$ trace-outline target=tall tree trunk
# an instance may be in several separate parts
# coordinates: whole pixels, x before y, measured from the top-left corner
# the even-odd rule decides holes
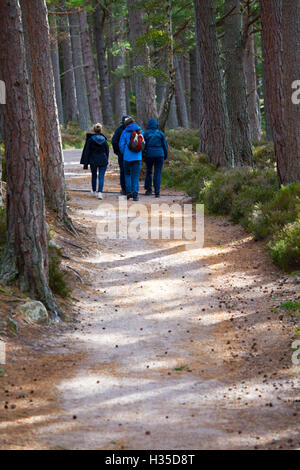
[[[37,135],[29,88],[29,82],[25,60],[26,55],[23,35],[20,4],[18,0],[1,0],[0,5],[0,78],[5,81],[7,89],[7,102],[4,114],[4,129],[5,153],[7,172],[7,242],[1,263],[0,276],[3,281],[8,282],[18,277],[22,289],[38,297],[55,317],[60,311],[48,284],[48,244],[46,231],[45,212]]]
[[[76,95],[76,91],[73,62],[70,32],[69,21],[68,15],[61,15],[59,19],[60,23],[59,24],[60,29],[62,57],[63,71],[62,78],[63,76],[63,91],[64,113],[65,123],[72,122],[78,122],[78,111]]]
[[[262,87],[264,103],[264,112],[265,128],[266,136],[267,140],[271,141],[273,140],[272,129],[271,119],[270,112],[269,104],[268,91],[266,73],[265,59],[266,55],[264,51],[264,42],[262,37],[261,36],[262,54]]]
[[[191,88],[190,67],[190,54],[186,54],[182,56],[182,62],[184,89],[185,98],[188,117],[188,121],[190,124],[191,118],[191,108],[190,104],[191,100]]]
[[[284,184],[292,182],[300,181],[300,104],[295,102],[292,97],[295,90],[293,83],[300,80],[300,0],[284,0],[282,4],[283,22],[283,69],[284,107],[284,116],[286,127],[285,165],[281,170],[282,181]]]
[[[169,111],[167,122],[167,127],[171,129],[175,129],[179,127],[177,112],[176,102],[175,98],[175,94],[174,94],[171,101]]]
[[[55,95],[55,88],[51,58],[49,28],[47,8],[45,0],[21,0],[26,13],[29,41],[32,77],[36,110],[37,124],[43,181],[46,203],[69,228],[73,229],[72,223],[67,214],[62,144],[61,139]],[[36,14],[31,14],[33,10]]]
[[[190,98],[191,120],[191,126],[195,129],[199,129],[200,123],[200,78],[198,74],[196,47],[190,50],[190,85],[191,93]]]
[[[51,55],[53,71],[55,84],[55,88],[56,100],[58,111],[59,123],[64,126],[64,119],[63,108],[62,95],[60,73],[59,52],[58,48],[57,29],[57,23],[55,15],[51,15],[50,29],[51,51]]]
[[[235,161],[235,165],[253,165],[253,157],[250,139],[249,116],[248,117],[246,86],[243,64],[245,40],[241,33],[242,23],[242,17],[240,7],[240,0],[225,0],[225,14],[235,8],[232,14],[226,17],[224,24],[225,35],[224,44],[226,63],[225,67],[226,73],[226,93],[227,103],[231,132],[231,137]]]
[[[178,119],[180,127],[187,128],[189,127],[188,116],[186,101],[183,79],[179,63],[178,57],[175,57],[174,61],[175,69],[175,92],[177,109]]]
[[[262,32],[263,48],[265,67],[265,85],[267,89],[267,93],[275,151],[279,184],[284,183],[284,177],[287,172],[287,164],[285,156],[285,137],[286,131],[284,121],[284,104],[283,81],[282,56],[282,4],[281,0],[260,0],[261,12]]]
[[[83,64],[81,41],[80,35],[79,16],[77,12],[75,12],[69,15],[69,19],[71,36],[72,52],[74,71],[76,90],[77,103],[78,107],[79,115],[79,124],[82,130],[88,130],[91,126],[91,122],[87,89],[84,69]]]
[[[169,81],[166,87],[164,95],[164,99],[160,107],[159,120],[159,128],[164,131],[172,104],[172,100],[175,106],[175,99],[173,100],[175,88],[175,78],[174,55],[174,45],[173,47],[174,40],[173,36],[172,15],[172,0],[167,0],[167,25],[166,25],[168,36],[168,67]],[[174,115],[172,124],[176,124],[178,128],[177,115],[176,113],[176,123]]]
[[[250,131],[250,136],[251,142],[255,142],[260,140],[261,136],[261,122],[259,102],[259,98],[257,90],[256,62],[255,57],[255,50],[253,28],[250,28],[244,55],[244,69],[246,81],[246,87],[248,107],[248,111]],[[244,21],[246,25],[249,20],[249,17],[245,14]]]
[[[87,20],[87,15],[85,11],[79,12],[79,16],[81,35],[82,51],[83,57],[84,67],[87,86],[88,91],[89,105],[92,119],[94,123],[102,122],[102,116],[98,88],[96,70],[91,48],[91,45],[89,32],[89,28]]]
[[[93,0],[93,4],[95,8],[94,13],[94,38],[97,54],[97,59],[100,78],[101,99],[102,105],[103,121],[105,125],[112,126],[114,125],[113,112],[107,68],[106,49],[105,44],[104,31],[104,27],[106,15],[106,11],[104,11],[102,6],[97,0]]]
[[[201,115],[201,125],[200,130],[202,151],[208,154],[211,162],[217,166],[232,167],[234,162],[226,103],[221,76],[220,67],[220,58],[217,40],[215,10],[215,0],[194,0],[197,37],[198,54],[201,59],[201,78],[200,83],[203,100],[203,113],[205,120],[203,121]]]
[[[112,55],[113,61],[113,66],[112,68],[113,76],[112,80],[114,93],[114,102],[115,114],[117,122],[119,123],[123,116],[128,114],[127,106],[126,93],[126,86],[124,74],[125,60],[125,54],[124,47],[121,47],[120,51],[116,54]],[[111,24],[111,35],[112,43],[123,43],[125,36],[124,30],[123,21],[117,21],[112,17]]]
[[[145,127],[147,124],[149,118],[158,118],[155,91],[155,81],[153,77],[146,76],[140,68],[148,68],[151,66],[148,46],[138,46],[138,52],[133,53],[134,76],[134,80],[136,100],[136,105],[137,119],[140,124]],[[140,0],[128,0],[129,20],[129,37],[132,49],[136,48],[136,40],[146,32],[146,24],[143,18],[142,6]]]

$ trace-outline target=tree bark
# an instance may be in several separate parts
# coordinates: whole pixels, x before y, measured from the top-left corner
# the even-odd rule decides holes
[[[92,119],[94,123],[102,122],[102,116],[98,88],[96,71],[93,57],[91,47],[88,22],[87,21],[87,15],[85,11],[79,12],[79,16],[81,35],[82,51],[83,57],[84,67],[87,86],[88,91],[89,105]]]
[[[189,127],[188,116],[184,86],[184,84],[178,57],[175,57],[174,61],[175,69],[175,93],[178,119],[180,127],[187,128]]]
[[[300,181],[300,104],[296,102],[292,99],[292,95],[295,90],[293,87],[293,83],[300,80],[300,0],[284,0],[282,4],[283,24],[283,78],[284,100],[284,117],[286,126],[285,165],[280,167],[280,172],[283,184]]]
[[[287,164],[285,154],[285,137],[286,131],[284,121],[284,105],[282,55],[282,49],[283,45],[282,36],[282,4],[281,0],[260,0],[261,11],[262,33],[264,59],[265,67],[265,85],[267,89],[268,102],[270,114],[273,138],[277,163],[278,183],[282,184],[287,173]]]
[[[124,47],[120,46],[120,51],[116,54],[112,54],[112,78],[114,105],[114,110],[117,122],[120,122],[123,116],[128,115],[126,95],[126,86],[124,73],[125,63],[125,54]],[[111,28],[110,33],[110,37],[112,45],[115,43],[120,44],[124,42],[125,36],[124,28],[123,24],[123,20],[118,21],[112,17],[110,23]]]
[[[50,29],[51,51],[52,66],[53,70],[55,84],[55,88],[56,100],[58,111],[59,123],[64,126],[64,116],[63,109],[62,94],[60,74],[59,53],[58,47],[57,28],[57,23],[55,15],[51,15]]]
[[[68,15],[61,15],[59,19],[59,23],[61,40],[62,60],[63,68],[62,78],[63,76],[63,93],[64,111],[64,115],[65,123],[72,122],[78,122],[78,111],[76,95],[76,90],[74,72],[71,43],[69,21]]]
[[[253,157],[250,136],[249,120],[247,104],[246,84],[243,63],[245,44],[245,40],[241,34],[242,22],[242,17],[240,7],[240,0],[225,0],[225,14],[234,9],[232,14],[226,17],[224,24],[225,37],[224,42],[224,46],[226,62],[225,66],[226,76],[226,93],[227,103],[231,132],[231,139],[234,153],[235,165],[240,166],[253,166]]]
[[[203,112],[201,118],[200,134],[201,138],[201,149],[209,155],[210,161],[218,167],[230,167],[234,166],[234,160],[229,125],[228,114],[221,76],[220,67],[220,60],[216,29],[215,6],[214,0],[194,0],[196,27],[196,39],[199,57],[201,61],[200,65],[201,73],[200,85],[201,89],[200,93],[203,98]]]
[[[264,106],[264,112],[265,128],[266,136],[267,140],[272,141],[273,141],[272,129],[270,113],[269,104],[268,92],[268,88],[266,85],[267,80],[266,78],[266,74],[265,57],[266,55],[264,51],[264,42],[262,37],[261,36],[262,54],[262,78]]]
[[[175,78],[174,55],[173,37],[172,16],[172,1],[168,0],[167,3],[167,26],[166,24],[168,35],[168,67],[169,81],[165,89],[164,95],[164,99],[160,106],[160,110],[158,122],[159,122],[159,128],[164,131],[170,111],[172,104],[172,100],[175,105],[175,99],[173,100],[175,88]],[[176,114],[176,122],[173,123],[178,125]]]
[[[79,124],[82,130],[88,130],[91,126],[91,122],[87,89],[84,69],[83,64],[81,41],[80,35],[79,16],[77,12],[73,12],[75,13],[69,15],[69,19],[71,36],[72,52],[74,71],[76,90],[77,103],[78,107],[79,115]]]
[[[136,99],[136,106],[137,120],[145,128],[149,119],[158,117],[155,90],[155,81],[153,77],[146,76],[142,69],[151,67],[151,65],[148,46],[138,46],[137,51],[134,51],[133,57],[134,73],[134,83]],[[140,0],[128,0],[129,20],[129,37],[132,49],[136,49],[136,42],[138,38],[145,34],[147,27],[143,18],[143,14]]]
[[[193,48],[190,52],[190,84],[191,94],[190,98],[191,118],[191,127],[195,129],[199,129],[200,123],[200,78],[198,74],[197,59],[196,48]]]
[[[55,211],[59,219],[63,221],[67,227],[73,229],[72,223],[67,214],[62,144],[61,139],[55,95],[55,89],[51,57],[49,28],[47,9],[45,0],[21,0],[26,11],[26,15],[28,31],[31,68],[35,102],[40,155],[45,196],[48,207]]]
[[[7,89],[7,101],[4,114],[4,130],[5,152],[7,171],[7,242],[1,263],[0,276],[4,282],[9,282],[18,277],[21,289],[37,296],[49,310],[53,317],[61,313],[50,289],[48,283],[48,244],[46,231],[45,212],[36,126],[32,106],[29,87],[29,82],[25,59],[26,55],[23,34],[20,5],[18,0],[1,0],[0,5],[0,78],[5,81]]]
[[[94,13],[94,38],[97,54],[97,59],[100,78],[100,82],[101,96],[102,107],[103,121],[105,125],[112,126],[114,125],[113,112],[107,68],[106,51],[105,41],[104,34],[104,28],[106,13],[98,1],[94,0],[93,4],[95,8]]]
[[[249,33],[244,53],[244,69],[246,81],[246,89],[247,95],[248,111],[250,131],[250,138],[251,142],[258,142],[261,138],[261,120],[259,102],[259,98],[257,90],[257,85],[256,66],[255,55],[254,34],[252,34],[253,29],[251,26]],[[249,20],[247,15],[244,17],[244,21],[246,24]]]

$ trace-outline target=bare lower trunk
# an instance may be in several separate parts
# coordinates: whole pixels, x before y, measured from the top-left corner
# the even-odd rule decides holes
[[[72,224],[67,214],[63,158],[62,146],[55,95],[55,89],[51,59],[49,28],[46,3],[45,0],[21,0],[26,10],[26,14],[28,30],[32,77],[36,110],[37,124],[42,172],[45,196],[47,204],[68,227],[72,228]],[[32,13],[32,8],[35,12],[34,16]]]
[[[256,70],[255,55],[254,34],[252,34],[252,29],[251,27],[248,37],[244,55],[244,69],[246,81],[246,89],[247,95],[248,111],[250,131],[250,136],[251,142],[255,142],[260,140],[261,136],[261,119],[260,114],[259,99],[257,89],[257,81]],[[247,15],[244,20],[245,22],[249,20]]]
[[[63,91],[64,113],[65,122],[78,122],[78,113],[76,95],[75,82],[71,43],[69,24],[69,19],[67,15],[61,15],[60,20],[60,29],[62,57],[63,71],[62,75],[63,81]]]
[[[143,68],[149,69],[151,65],[148,45],[143,46],[139,46],[137,51],[133,54],[134,76],[134,85],[136,97],[136,109],[138,122],[145,127],[149,118],[158,118],[155,91],[155,81],[153,77],[145,75]],[[133,49],[135,48],[137,39],[146,32],[146,24],[143,18],[143,14],[141,6],[134,0],[128,0],[129,18],[129,36],[131,45]]]
[[[18,277],[22,289],[36,295],[41,300],[54,316],[60,311],[48,284],[48,244],[46,231],[45,212],[37,135],[29,88],[29,82],[25,60],[26,56],[22,26],[20,5],[18,0],[1,0],[0,5],[0,78],[5,81],[7,88],[7,102],[4,114],[4,130],[5,152],[7,171],[7,242],[4,255],[1,261],[0,276],[3,281],[8,282]]]
[[[92,119],[94,123],[102,122],[102,117],[101,108],[98,89],[97,78],[94,61],[92,53],[86,11],[79,12],[79,16],[81,35],[82,50],[86,82],[88,91],[89,105]]]
[[[284,0],[282,5],[283,21],[283,70],[284,108],[284,116],[286,127],[285,165],[280,169],[283,184],[300,181],[300,103],[296,101],[296,96],[293,100],[293,94],[296,90],[295,82],[298,82],[297,88],[299,89],[300,71],[300,0]]]
[[[55,15],[52,15],[50,25],[51,54],[52,64],[55,84],[55,88],[56,100],[58,111],[59,123],[64,126],[64,119],[62,98],[62,94],[60,74],[59,53],[58,47],[57,32],[57,24]]]
[[[197,59],[196,48],[193,48],[190,52],[190,85],[191,93],[190,97],[191,119],[191,124],[192,128],[199,129],[200,123],[200,78],[198,74]]]
[[[177,109],[178,119],[180,127],[187,128],[189,127],[187,107],[186,103],[186,99],[184,89],[184,84],[178,57],[175,57],[174,61],[175,69],[175,92]]]
[[[89,106],[87,89],[83,63],[82,51],[80,34],[79,17],[78,12],[73,12],[75,13],[69,15],[69,18],[71,35],[72,53],[75,79],[76,91],[77,102],[79,114],[79,124],[82,130],[88,130],[91,126],[91,122]]]
[[[201,118],[200,128],[201,140],[201,149],[209,155],[211,162],[217,166],[232,167],[234,162],[226,103],[221,76],[220,67],[220,58],[216,31],[215,8],[215,4],[214,0],[194,0],[197,37],[197,41],[198,53],[201,60],[201,78],[200,83],[203,100],[203,112]]]
[[[112,126],[114,125],[113,112],[107,68],[106,50],[104,33],[105,13],[101,6],[98,2],[94,0],[94,38],[97,54],[97,59],[100,78],[100,82],[101,96],[102,107],[103,121],[105,125]]]
[[[282,13],[281,8],[282,4],[281,0],[260,0],[261,10],[262,34],[265,71],[265,85],[267,89],[268,103],[270,114],[277,166],[279,184],[283,183],[285,174],[287,173],[287,164],[285,156],[285,137],[286,131],[284,121],[284,104],[283,81],[282,56]]]
[[[231,132],[231,138],[235,161],[235,165],[253,165],[253,157],[250,139],[249,117],[248,116],[246,86],[243,64],[244,50],[244,41],[241,33],[242,21],[242,17],[240,9],[240,0],[225,0],[225,14],[230,11],[235,7],[234,13],[226,18],[224,23],[225,31],[224,47],[226,62],[225,66],[226,74],[226,93],[227,103]]]
[[[167,5],[167,21],[168,43],[168,67],[169,81],[166,87],[163,95],[164,97],[160,107],[159,120],[159,128],[164,131],[170,111],[171,105],[173,99],[175,88],[175,78],[174,55],[173,37],[172,16],[172,4],[171,0],[168,0]]]

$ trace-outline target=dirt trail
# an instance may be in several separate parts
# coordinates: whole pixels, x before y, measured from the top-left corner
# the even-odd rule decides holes
[[[87,193],[73,190],[89,188],[88,178],[78,165],[78,151],[65,152],[67,182],[72,191],[71,211],[77,226],[82,227],[81,242],[84,251],[74,250],[70,263],[81,275],[85,286],[78,283],[74,294],[79,323],[67,328],[51,339],[51,347],[48,352],[46,339],[35,340],[36,355],[43,353],[43,360],[50,364],[48,374],[42,375],[43,399],[50,402],[32,416],[4,417],[0,429],[3,434],[2,448],[130,449],[207,449],[296,448],[300,446],[299,369],[291,367],[290,350],[294,324],[271,310],[286,298],[297,298],[298,292],[266,261],[263,246],[254,242],[240,227],[233,227],[223,219],[207,218],[205,247],[201,249],[183,242],[140,240],[97,240],[96,229],[101,208],[106,201],[117,206],[119,190],[115,165],[111,165],[105,189],[109,191],[102,203]],[[165,191],[161,202],[183,201],[185,196],[179,193],[169,197]],[[141,198],[147,205],[156,200],[150,198]]]

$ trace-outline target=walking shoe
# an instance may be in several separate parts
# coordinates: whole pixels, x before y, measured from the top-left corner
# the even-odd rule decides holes
[[[133,201],[139,201],[139,197],[137,195],[133,197]]]
[[[155,197],[156,198],[160,198],[160,194],[156,194]]]
[[[128,193],[127,196],[127,200],[134,198],[133,197],[132,193]]]
[[[91,190],[91,194],[92,196],[96,196],[97,195],[96,191]]]
[[[102,200],[103,198],[103,196],[101,192],[99,192],[98,195],[98,199]]]
[[[126,196],[127,194],[126,190],[121,190],[120,193],[121,195]]]
[[[152,195],[152,191],[151,190],[147,190],[145,193],[146,196],[151,196]]]

